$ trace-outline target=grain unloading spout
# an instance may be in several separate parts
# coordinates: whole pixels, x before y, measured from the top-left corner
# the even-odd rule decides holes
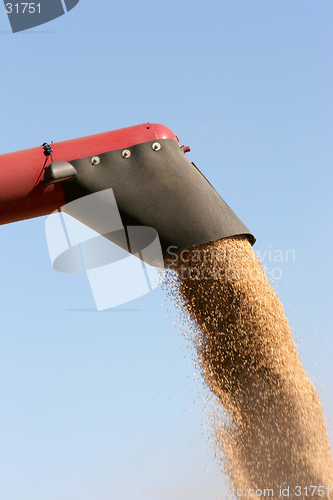
[[[141,125],[96,135],[53,144],[45,143],[39,147],[0,156],[0,224],[48,214],[61,208],[66,212],[66,207],[72,206],[74,201],[102,191],[112,189],[123,225],[154,228],[158,233],[164,258],[170,250],[179,251],[234,235],[246,235],[253,245],[255,238],[219,195],[196,166],[187,159],[185,155],[189,148],[182,146],[172,131],[163,125],[146,123]],[[103,232],[95,216],[93,221],[87,213],[73,210],[70,214],[121,246],[116,234]]]

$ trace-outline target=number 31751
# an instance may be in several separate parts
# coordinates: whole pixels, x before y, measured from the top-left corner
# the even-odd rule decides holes
[[[29,13],[34,14],[35,12],[40,13],[40,2],[39,4],[31,3],[18,3],[14,4],[10,3],[6,3],[6,10],[7,14],[16,13]]]

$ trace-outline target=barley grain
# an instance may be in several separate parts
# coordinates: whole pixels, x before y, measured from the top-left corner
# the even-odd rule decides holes
[[[221,416],[218,404],[212,418],[212,427],[217,456],[222,460],[230,481],[230,488],[243,489],[243,498],[260,498],[255,495],[248,497],[248,489],[273,489],[274,496],[278,496],[279,488],[289,486],[291,492],[289,498],[304,498],[295,493],[295,486],[307,487],[313,485],[333,488],[333,462],[328,440],[324,416],[317,392],[307,376],[298,357],[293,338],[280,301],[271,287],[246,237],[236,236],[197,247],[186,254],[186,260],[179,255],[178,261],[172,263],[165,277],[170,296],[180,308],[184,328],[188,329],[197,357],[196,362],[206,385],[215,395],[224,408]],[[325,489],[325,495],[319,498],[330,498]]]

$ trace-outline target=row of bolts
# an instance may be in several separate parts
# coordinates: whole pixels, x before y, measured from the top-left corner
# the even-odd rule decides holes
[[[122,157],[125,158],[129,158],[131,155],[131,151],[127,149],[126,149],[122,151]],[[91,163],[94,165],[96,165],[100,163],[100,158],[97,156],[93,156],[91,159]],[[160,143],[156,142],[155,141],[152,145],[152,149],[155,151],[157,151],[161,149],[161,147]]]
[[[122,151],[122,157],[125,158],[125,159],[130,157],[131,155],[131,151],[127,149],[126,149]],[[157,142],[154,142],[152,145],[152,149],[155,151],[159,151],[161,148],[161,144]],[[93,156],[91,159],[91,163],[94,165],[96,165],[100,163],[100,158],[97,156]],[[190,151],[190,148],[189,147],[181,146],[179,147],[183,148],[184,152],[186,152]]]

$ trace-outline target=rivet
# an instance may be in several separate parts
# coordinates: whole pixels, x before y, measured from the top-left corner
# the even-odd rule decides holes
[[[157,142],[154,142],[152,145],[152,149],[155,151],[159,151],[161,148],[161,144]]]
[[[131,151],[127,149],[126,149],[122,151],[122,157],[125,158],[129,158],[131,155]]]
[[[100,163],[100,158],[97,156],[93,156],[91,159],[91,163],[94,165],[96,165]]]

